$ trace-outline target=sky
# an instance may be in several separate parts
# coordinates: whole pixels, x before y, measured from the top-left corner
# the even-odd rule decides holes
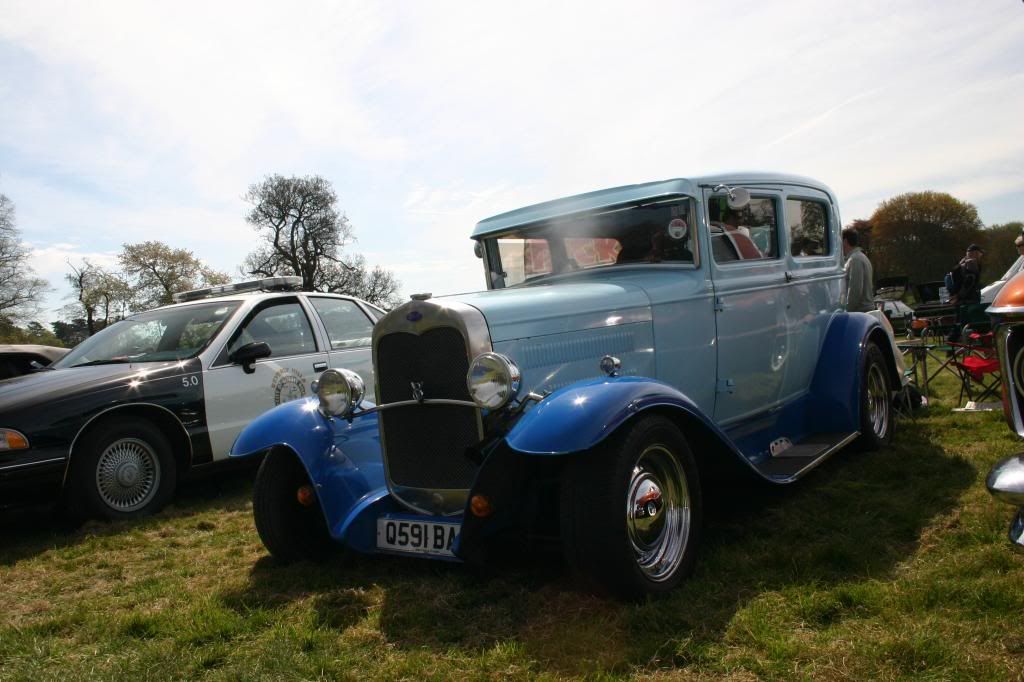
[[[907,191],[940,190],[976,205],[986,225],[1024,219],[1024,3],[1019,0],[746,2],[409,2],[61,2],[0,0],[0,192],[11,198],[37,274],[53,284],[39,318],[49,322],[69,299],[63,280],[68,260],[114,265],[121,244],[154,239],[192,251],[211,266],[233,273],[255,243],[243,196],[248,186],[268,174],[321,175],[331,181],[359,240],[348,248],[395,272],[405,294],[428,291],[440,294],[482,289],[485,281],[468,236],[477,220],[524,205],[605,187],[734,170],[765,170],[809,175],[834,188],[844,223],[869,216],[880,201]]]

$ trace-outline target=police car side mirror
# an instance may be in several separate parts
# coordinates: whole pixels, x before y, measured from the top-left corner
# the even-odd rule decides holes
[[[272,353],[270,346],[266,342],[258,341],[246,344],[232,352],[229,356],[229,360],[234,363],[242,365],[243,369],[246,374],[250,374],[255,371],[254,364],[256,360],[263,358],[270,357]]]

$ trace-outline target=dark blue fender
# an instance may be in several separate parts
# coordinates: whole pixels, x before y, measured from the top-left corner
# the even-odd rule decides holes
[[[696,419],[727,443],[728,439],[692,400],[675,388],[658,380],[642,377],[602,377],[583,381],[560,389],[548,396],[522,417],[506,436],[506,441],[513,450],[526,454],[558,455],[587,450],[603,440],[633,415],[649,408],[663,406],[681,410]]]
[[[887,360],[892,385],[899,387],[902,377],[897,376],[895,361],[889,364],[889,354],[897,352],[884,328],[874,317],[865,313],[841,313],[834,316],[829,325],[812,382],[806,423],[809,430],[820,432],[839,432],[860,430],[861,386],[860,375],[868,342],[873,341],[878,344]]]
[[[240,433],[231,450],[231,457],[246,457],[282,447],[293,451],[305,468],[316,489],[329,531],[334,538],[359,551],[372,551],[375,547],[375,518],[381,514],[401,511],[388,494],[385,481],[376,413],[356,418],[350,423],[343,419],[328,419],[318,412],[315,397],[284,403],[254,420]]]

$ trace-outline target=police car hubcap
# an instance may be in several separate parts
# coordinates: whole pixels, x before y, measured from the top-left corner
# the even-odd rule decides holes
[[[641,454],[633,471],[627,492],[626,509],[627,531],[637,565],[648,578],[655,581],[665,580],[673,574],[681,561],[686,549],[690,526],[689,496],[684,473],[676,457],[663,445],[651,445]]]
[[[160,473],[156,454],[146,442],[132,438],[124,438],[116,441],[108,446],[100,455],[96,470],[96,483],[100,498],[108,506],[118,511],[129,512],[137,510],[145,506],[155,495],[159,485]]]

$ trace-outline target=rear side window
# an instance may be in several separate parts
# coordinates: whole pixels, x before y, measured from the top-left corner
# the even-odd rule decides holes
[[[726,195],[717,195],[709,198],[708,204],[712,253],[717,263],[770,259],[779,258],[776,203],[770,197],[753,197],[748,205],[738,210],[728,207]]]
[[[803,199],[786,199],[786,220],[790,237],[790,250],[793,257],[808,257],[829,255],[831,251],[828,235],[829,215],[827,205],[823,202]]]
[[[315,297],[310,299],[311,303],[325,325],[332,350],[361,347],[365,347],[371,344],[373,325],[371,321],[353,301],[341,299]]]

